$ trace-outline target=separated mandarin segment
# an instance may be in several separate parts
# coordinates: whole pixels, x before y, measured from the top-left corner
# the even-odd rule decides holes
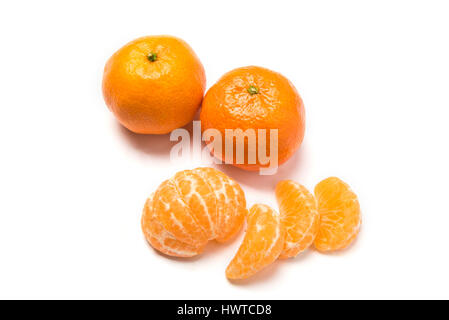
[[[294,257],[308,248],[313,242],[318,231],[319,225],[319,217],[315,197],[302,185],[291,180],[286,180],[278,183],[275,191],[281,217],[281,221],[284,226],[286,233],[286,237],[283,250],[279,258],[284,259]]]
[[[267,205],[257,204],[250,209],[247,220],[247,229],[244,239],[235,256],[230,263],[226,270],[226,276],[230,279],[245,279],[250,277],[263,269],[275,261],[279,256],[283,250],[285,234],[284,229],[279,214]]]
[[[338,178],[331,177],[319,182],[315,188],[315,196],[317,200],[319,215],[320,213],[320,225],[318,233],[315,239],[314,244],[316,249],[323,252],[343,249],[350,245],[359,233],[362,220],[360,207],[358,199],[356,195],[347,184]]]

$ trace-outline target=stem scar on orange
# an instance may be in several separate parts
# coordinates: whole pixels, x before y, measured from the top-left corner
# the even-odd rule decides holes
[[[214,156],[225,162],[229,163],[226,158],[227,152],[225,138],[227,129],[240,129],[244,132],[251,128],[256,134],[256,143],[251,145],[248,138],[232,141],[233,146],[231,164],[246,170],[255,170],[270,166],[259,159],[259,140],[258,129],[266,129],[266,146],[265,155],[270,159],[270,129],[278,129],[278,165],[282,164],[292,156],[302,143],[305,129],[305,113],[302,99],[291,82],[279,73],[258,66],[250,66],[236,69],[227,73],[215,84],[208,91],[202,103],[201,118],[203,132],[209,129],[216,129],[222,134],[222,147],[220,151],[214,150],[209,140],[209,145]],[[245,152],[244,161],[237,161],[236,149],[241,149],[235,146],[243,143]],[[256,161],[250,161],[249,148],[257,155]]]
[[[104,70],[102,90],[106,104],[123,126],[136,133],[147,134],[166,134],[177,128],[181,127],[193,120],[194,116],[202,101],[206,84],[205,71],[199,59],[187,43],[180,39],[170,36],[145,36],[130,42],[113,54],[106,64]]]

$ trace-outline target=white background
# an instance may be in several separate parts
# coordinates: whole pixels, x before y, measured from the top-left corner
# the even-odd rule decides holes
[[[268,298],[449,298],[448,122],[449,112],[449,5],[446,1],[145,1],[9,1],[0,3],[0,162],[0,298]],[[245,190],[249,206],[260,201],[275,206],[274,187],[277,181],[287,178],[296,180],[311,189],[323,178],[334,174],[349,183],[359,196],[363,212],[363,226],[358,240],[347,250],[337,254],[324,255],[311,250],[293,260],[278,262],[251,280],[238,284],[227,282],[224,272],[243,235],[228,245],[211,244],[201,257],[184,260],[167,258],[158,254],[147,245],[140,231],[140,215],[144,201],[160,182],[179,170],[196,167],[199,163],[170,164],[169,159],[170,144],[168,136],[138,136],[120,127],[106,107],[101,94],[101,82],[104,63],[113,52],[134,38],[153,34],[170,34],[183,38],[193,47],[205,66],[209,88],[224,72],[240,66],[259,65],[281,72],[293,82],[304,99],[307,117],[306,137],[300,151],[273,176],[263,177],[236,169],[224,168]]]

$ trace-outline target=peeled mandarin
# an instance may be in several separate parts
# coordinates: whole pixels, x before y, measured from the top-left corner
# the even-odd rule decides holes
[[[233,180],[218,170],[211,168],[198,168],[193,170],[186,170],[179,172],[173,177],[163,182],[145,204],[142,220],[142,229],[148,242],[156,249],[167,255],[183,257],[193,256],[201,253],[208,241],[215,240],[222,242],[228,241],[240,231],[247,213],[245,196],[240,186]]]

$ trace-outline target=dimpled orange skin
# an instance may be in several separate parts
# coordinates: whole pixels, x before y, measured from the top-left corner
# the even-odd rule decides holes
[[[279,258],[282,259],[294,257],[308,248],[313,242],[319,230],[319,216],[315,197],[302,185],[291,180],[285,180],[278,183],[275,191],[280,213],[281,219],[286,231],[286,237],[283,250]]]
[[[163,182],[147,200],[144,207],[141,222],[142,230],[147,240],[153,248],[167,255],[181,257],[190,257],[200,254],[208,241],[213,240],[220,242],[225,242],[231,239],[240,231],[247,213],[245,197],[243,191],[236,182],[218,170],[211,168],[195,168],[197,169],[180,171],[173,177]]]
[[[127,44],[112,55],[105,65],[103,79],[103,96],[108,107],[114,114],[120,123],[133,132],[143,134],[165,134],[192,121],[195,113],[201,104],[206,84],[205,71],[199,59],[187,43],[180,39],[170,36],[145,36],[137,39]]]
[[[359,202],[356,195],[347,184],[338,178],[334,177],[330,177],[317,184],[314,191],[318,206],[318,210],[320,215],[320,225],[319,230],[314,242],[314,245],[317,250],[323,252],[339,250],[346,248],[352,243],[357,236],[359,232],[362,220]]]
[[[303,140],[305,128],[305,115],[303,102],[297,91],[291,82],[279,73],[258,66],[250,66],[236,69],[227,73],[215,84],[209,89],[203,101],[200,115],[203,132],[208,129],[217,129],[225,138],[225,129],[240,129],[244,131],[248,129],[266,129],[267,155],[270,149],[269,129],[278,129],[278,165],[282,164],[290,158],[299,147]],[[233,164],[243,169],[253,171],[269,165],[260,162],[258,157],[257,163],[251,164],[246,156],[244,163],[238,164],[236,160],[235,147]],[[215,152],[214,156],[224,161],[225,145],[223,137],[222,152]],[[252,87],[259,92],[251,94],[248,90]],[[245,138],[245,150],[248,150],[248,143]]]
[[[260,204],[256,204],[250,210],[247,220],[247,230],[244,238],[236,254],[226,269],[226,275],[228,279],[236,280],[249,278],[275,261],[279,256],[283,249],[284,244],[285,232],[278,213],[268,206]]]

